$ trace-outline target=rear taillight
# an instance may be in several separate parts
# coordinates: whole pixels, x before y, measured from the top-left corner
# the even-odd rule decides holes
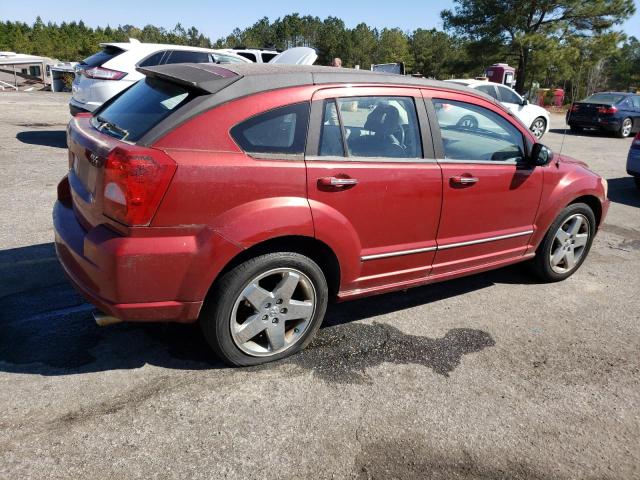
[[[640,146],[640,132],[638,132],[635,136],[633,141],[632,144],[634,146]]]
[[[607,114],[607,115],[611,114],[615,114],[618,110],[615,106],[611,106],[609,107],[599,107],[597,111],[598,111],[599,114]]]
[[[120,80],[128,74],[125,72],[118,71],[100,67],[93,67],[86,69],[82,70],[82,74],[88,78],[104,80]]]
[[[124,224],[132,226],[148,225],[156,211],[167,189],[176,169],[176,163],[163,152],[159,150],[132,146],[117,147],[110,152],[105,162],[103,207],[105,215]]]
[[[579,106],[575,104],[574,103],[571,107],[571,112],[577,112],[579,110]]]

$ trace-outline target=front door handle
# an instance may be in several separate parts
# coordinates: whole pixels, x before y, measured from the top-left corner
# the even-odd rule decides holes
[[[324,187],[333,187],[337,188],[351,186],[358,184],[358,180],[354,178],[327,177],[323,177],[318,179],[318,185]]]
[[[455,184],[468,185],[477,183],[479,180],[478,178],[469,176],[461,175],[456,176],[450,177],[450,181]]]

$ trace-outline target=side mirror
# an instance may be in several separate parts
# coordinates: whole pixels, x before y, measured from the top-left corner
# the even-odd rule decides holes
[[[527,99],[523,99],[521,103],[522,106],[525,106],[529,104],[529,101]]]
[[[549,164],[553,160],[554,154],[552,150],[544,145],[540,143],[535,143],[532,148],[531,153],[529,159],[529,164],[536,166],[544,166]]]

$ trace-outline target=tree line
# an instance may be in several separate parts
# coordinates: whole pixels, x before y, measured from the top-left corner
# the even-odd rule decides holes
[[[351,29],[339,17],[322,18],[294,13],[274,20],[264,17],[245,29],[236,28],[229,36],[212,41],[195,27],[185,28],[179,23],[171,30],[150,25],[141,28],[130,25],[90,28],[82,22],[45,23],[39,16],[32,25],[9,21],[0,22],[0,51],[13,51],[51,57],[66,61],[79,60],[96,52],[100,42],[125,42],[132,37],[144,42],[179,44],[211,48],[250,47],[272,47],[284,49],[296,46],[311,46],[319,52],[318,64],[328,64],[333,57],[341,57],[344,66],[367,69],[374,63],[404,62],[408,72],[438,79],[480,76],[491,63],[505,62],[517,67],[517,91],[526,92],[533,86],[566,88],[574,99],[600,89],[626,90],[640,87],[640,42],[634,37],[628,38],[615,27],[635,13],[634,0],[456,0],[452,9],[441,12],[444,30],[418,28],[409,32],[393,27],[378,29],[361,22]]]

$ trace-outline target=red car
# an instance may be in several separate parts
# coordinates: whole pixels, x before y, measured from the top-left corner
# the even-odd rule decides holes
[[[98,320],[199,322],[210,345],[230,365],[252,365],[281,358],[305,348],[321,323],[329,300],[345,300],[446,280],[528,260],[545,281],[565,280],[580,267],[608,210],[607,182],[577,161],[554,154],[535,140],[529,129],[489,96],[462,86],[388,74],[321,67],[187,64],[141,68],[146,77],[94,112],[73,118],[68,126],[69,172],[60,184],[53,214],[58,257],[73,284],[104,313]]]

